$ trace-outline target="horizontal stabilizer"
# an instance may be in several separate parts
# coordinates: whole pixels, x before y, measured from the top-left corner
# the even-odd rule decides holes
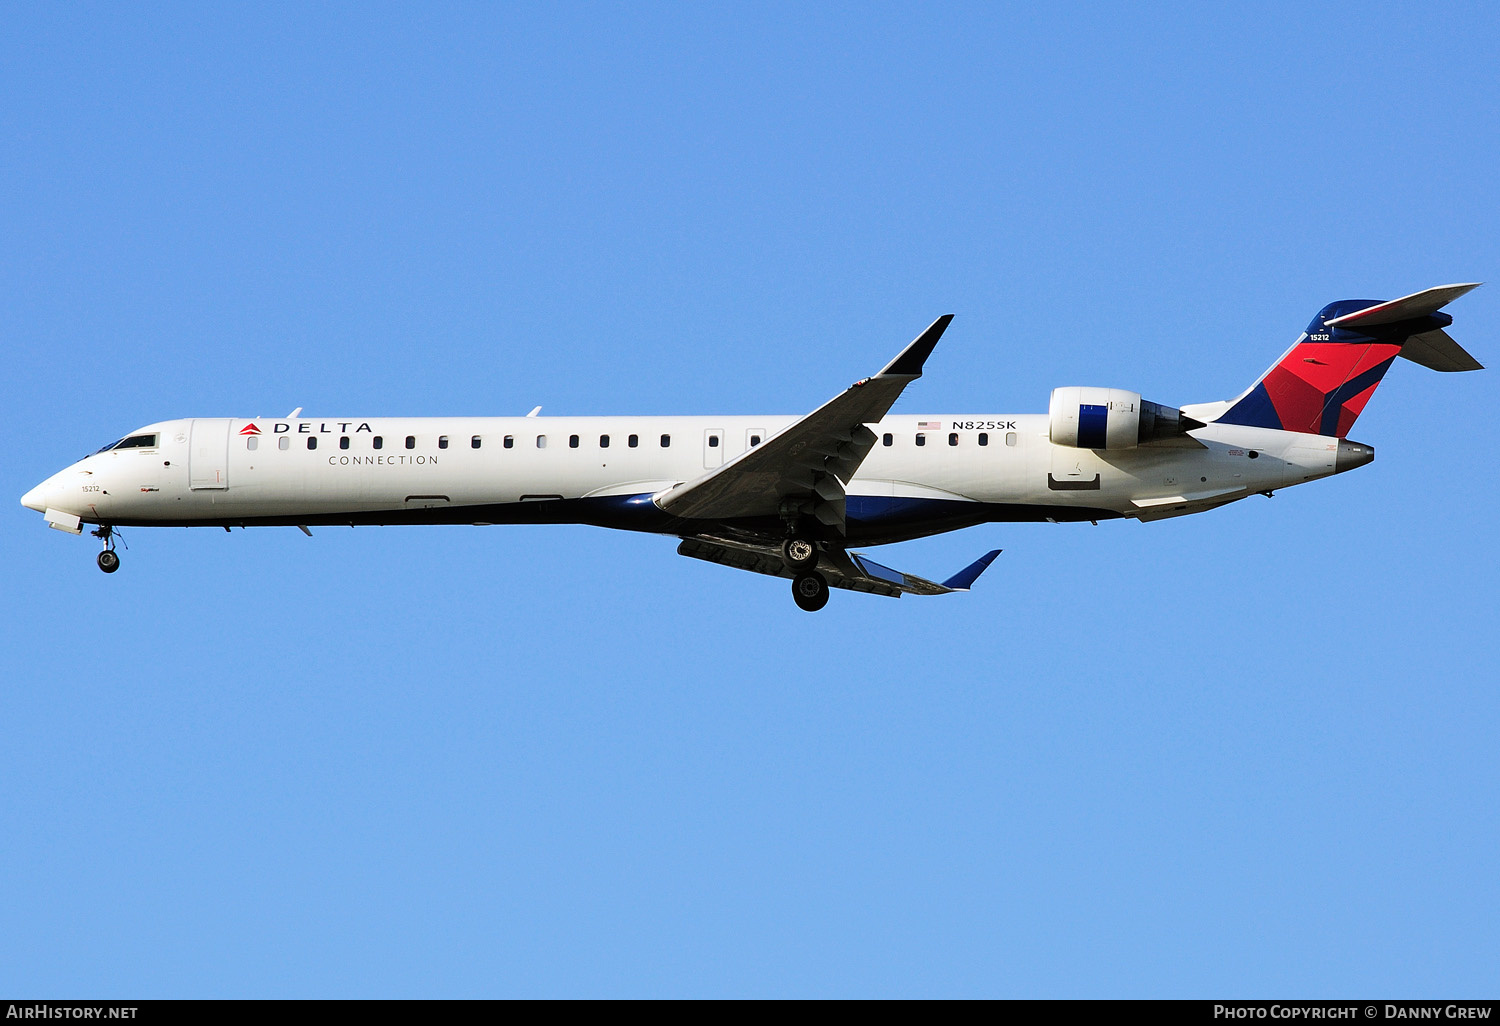
[[[1480,370],[1484,367],[1443,330],[1439,329],[1410,337],[1403,343],[1399,355],[1430,369],[1442,372],[1454,372]]]
[[[1362,327],[1388,324],[1428,316],[1475,288],[1482,283],[1466,283],[1440,286],[1394,300],[1380,303],[1333,318],[1324,322],[1327,327]]]

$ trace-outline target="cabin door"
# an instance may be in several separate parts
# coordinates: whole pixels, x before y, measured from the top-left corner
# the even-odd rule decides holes
[[[227,419],[194,419],[190,429],[189,474],[190,488],[194,490],[227,489],[227,465],[231,421]]]

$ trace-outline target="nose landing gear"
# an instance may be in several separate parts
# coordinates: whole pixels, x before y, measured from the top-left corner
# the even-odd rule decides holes
[[[107,574],[111,574],[117,571],[121,561],[114,549],[115,531],[110,525],[104,524],[91,532],[93,536],[102,539],[103,547],[97,558],[97,564],[100,570]]]

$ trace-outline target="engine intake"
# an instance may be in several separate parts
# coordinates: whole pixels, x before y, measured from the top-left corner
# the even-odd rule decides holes
[[[1054,444],[1087,449],[1117,450],[1134,448],[1141,444],[1183,436],[1191,429],[1204,425],[1200,422],[1184,416],[1178,409],[1143,400],[1140,394],[1118,389],[1073,386],[1055,389],[1052,393],[1049,408],[1049,437]]]

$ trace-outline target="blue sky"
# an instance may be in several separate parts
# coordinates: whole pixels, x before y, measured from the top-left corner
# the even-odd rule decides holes
[[[992,526],[879,550],[882,562],[940,578],[993,546],[1007,550],[970,596],[900,602],[842,593],[811,617],[774,581],[674,556],[673,540],[575,527],[130,532],[120,574],[97,573],[92,542],[51,531],[14,500],[51,472],[131,428],[166,417],[320,415],[804,412],[878,367],[940,312],[959,315],[900,412],[1039,412],[1061,384],[1120,386],[1171,405],[1231,397],[1268,366],[1324,303],[1496,277],[1497,17],[1492,5],[1281,4],[1120,7],[1061,5],[9,5],[0,35],[0,328],[8,363],[0,608],[0,992],[41,996],[531,996],[535,995],[1474,996],[1500,986],[1494,476],[1489,467],[1493,372],[1447,376],[1397,365],[1351,435],[1379,452],[1360,472],[1176,522]],[[1456,302],[1454,335],[1484,363],[1500,364],[1500,294],[1493,285]]]

